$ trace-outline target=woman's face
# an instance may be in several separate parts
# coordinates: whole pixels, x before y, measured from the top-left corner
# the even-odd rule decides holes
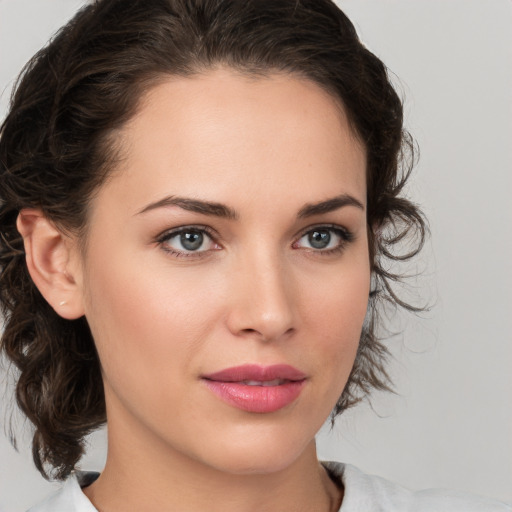
[[[337,101],[313,83],[286,74],[254,79],[223,68],[190,78],[174,78],[155,86],[145,97],[137,114],[119,134],[123,156],[115,172],[92,201],[87,245],[77,282],[102,365],[111,442],[128,450],[170,454],[233,473],[270,472],[288,466],[314,445],[314,436],[331,411],[346,383],[355,357],[368,299],[370,277],[366,217],[365,155]]]

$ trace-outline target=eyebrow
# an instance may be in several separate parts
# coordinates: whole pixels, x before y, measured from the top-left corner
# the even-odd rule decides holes
[[[185,210],[206,215],[214,216],[234,220],[238,220],[238,215],[236,211],[220,203],[173,196],[169,196],[150,204],[136,214],[142,214],[158,208],[173,206],[177,206]]]
[[[229,219],[230,220],[236,220],[240,217],[237,212],[224,204],[213,202],[173,196],[169,196],[148,205],[138,212],[137,215],[142,214],[155,209],[172,206],[177,206],[185,210],[206,215]],[[353,196],[347,194],[343,194],[320,202],[307,204],[300,209],[297,215],[300,219],[331,212],[346,206],[354,206],[364,211],[364,207],[362,203]]]
[[[298,214],[298,218],[305,218],[317,215],[319,215],[331,212],[346,206],[354,206],[364,211],[364,206],[359,200],[352,196],[347,194],[343,194],[320,202],[308,204],[301,208]]]

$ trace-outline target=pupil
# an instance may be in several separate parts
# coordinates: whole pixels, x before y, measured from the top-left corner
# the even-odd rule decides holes
[[[196,250],[202,246],[203,240],[203,234],[196,231],[186,232],[180,235],[180,240],[182,245],[186,250],[190,250],[192,251]]]
[[[317,249],[322,249],[328,246],[331,240],[331,236],[329,232],[324,230],[325,231],[314,231],[309,234],[309,242],[311,246]]]

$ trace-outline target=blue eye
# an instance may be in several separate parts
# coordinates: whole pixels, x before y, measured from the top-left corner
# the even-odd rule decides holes
[[[210,235],[206,231],[205,229],[195,228],[180,228],[180,229],[168,232],[161,236],[158,241],[165,250],[178,256],[180,255],[185,256],[191,255],[194,253],[202,253],[217,248],[217,246]]]
[[[190,251],[196,251],[202,247],[204,240],[204,234],[198,231],[191,231],[189,232],[183,232],[176,236],[179,240],[179,242],[184,249]]]
[[[329,243],[330,245],[332,238],[330,230],[316,230],[310,232],[306,235],[308,243],[315,249],[324,249],[329,248]]]
[[[343,249],[346,243],[350,242],[353,238],[352,234],[342,228],[336,227],[318,227],[309,230],[301,236],[299,240],[294,245],[295,248],[300,248],[311,249],[317,251],[322,251],[329,252]]]

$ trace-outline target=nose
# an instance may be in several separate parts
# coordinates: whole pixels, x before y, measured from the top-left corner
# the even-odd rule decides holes
[[[267,254],[260,254],[247,259],[234,268],[231,280],[229,308],[227,323],[229,330],[238,337],[251,337],[264,341],[275,341],[292,334],[297,327],[296,298],[290,272],[278,257]]]

